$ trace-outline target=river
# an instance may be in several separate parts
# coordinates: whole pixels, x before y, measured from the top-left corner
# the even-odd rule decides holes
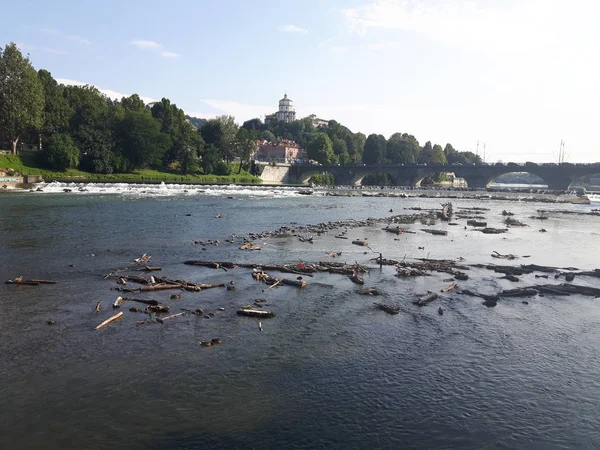
[[[258,448],[263,449],[536,448],[545,449],[600,448],[598,421],[600,413],[600,300],[578,295],[559,297],[549,295],[501,300],[495,308],[483,307],[481,299],[452,292],[422,309],[411,304],[419,295],[447,287],[447,273],[399,280],[394,267],[371,264],[364,285],[380,289],[381,297],[362,297],[346,276],[318,273],[301,290],[287,285],[270,289],[252,278],[250,269],[219,270],[182,264],[187,259],[266,263],[289,263],[326,260],[366,263],[376,254],[351,244],[351,239],[365,239],[386,258],[464,258],[463,264],[541,264],[590,270],[598,267],[599,216],[554,214],[557,209],[588,213],[594,206],[460,199],[453,199],[454,208],[480,207],[490,226],[501,227],[505,209],[529,225],[501,235],[486,235],[463,226],[434,225],[449,231],[448,237],[424,234],[420,223],[405,226],[410,232],[396,236],[380,230],[385,224],[348,229],[349,240],[335,239],[333,233],[314,237],[313,244],[290,237],[257,239],[262,251],[247,252],[225,241],[231,236],[338,220],[376,218],[415,213],[407,208],[440,208],[440,198],[342,197],[298,195],[294,188],[88,186],[81,192],[64,192],[60,189],[0,194],[0,279],[29,278],[57,280],[58,284],[33,286],[0,285],[2,361],[0,368],[0,447],[8,449],[101,449]],[[114,313],[110,305],[118,294],[115,281],[104,277],[113,270],[128,267],[144,252],[152,256],[151,264],[163,267],[159,275],[205,283],[235,283],[235,290],[215,289],[181,293],[181,299],[170,300],[171,290],[144,295],[170,305],[172,311],[201,308],[216,315],[210,319],[189,314],[163,323],[135,324],[148,316],[123,309],[123,318],[98,331],[93,328]],[[487,293],[538,283],[531,273],[515,284],[486,269],[472,269],[461,287]],[[256,319],[236,316],[235,309],[261,298],[277,316],[262,320],[262,333]],[[393,316],[374,308],[374,301],[402,305],[406,312]],[[521,256],[516,262],[492,259],[493,251]],[[578,277],[576,283],[599,287],[598,279]],[[550,210],[547,221],[530,219],[540,209]],[[223,343],[205,349],[198,342],[219,338]],[[218,247],[193,243],[219,239]],[[98,300],[105,306],[99,314],[93,311]]]

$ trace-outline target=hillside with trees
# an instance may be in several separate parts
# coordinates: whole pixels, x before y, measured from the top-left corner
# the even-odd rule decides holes
[[[124,174],[142,170],[152,170],[181,175],[200,174],[228,175],[233,171],[240,175],[251,169],[251,158],[260,139],[272,142],[285,139],[297,142],[306,152],[306,157],[322,164],[434,164],[480,162],[479,157],[469,152],[459,152],[448,143],[445,147],[427,142],[422,148],[414,135],[395,133],[387,139],[382,135],[356,133],[332,119],[326,127],[315,128],[310,117],[289,123],[274,121],[266,123],[256,117],[239,126],[233,116],[221,116],[209,120],[190,117],[167,98],[146,105],[137,94],[116,100],[110,99],[93,86],[66,86],[58,83],[46,69],[35,70],[28,57],[24,57],[15,44],[11,43],[0,49],[0,142],[16,155],[25,143],[38,149],[38,163],[40,167],[58,170],[78,170],[94,174]]]

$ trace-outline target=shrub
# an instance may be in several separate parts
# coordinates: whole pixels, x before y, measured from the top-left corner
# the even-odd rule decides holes
[[[215,164],[213,173],[216,175],[229,175],[231,172],[231,167],[227,163],[223,161],[220,161]]]
[[[75,168],[79,165],[80,153],[73,140],[68,134],[58,133],[53,135],[48,139],[45,150],[46,160],[47,164],[51,167],[60,170],[71,168]]]

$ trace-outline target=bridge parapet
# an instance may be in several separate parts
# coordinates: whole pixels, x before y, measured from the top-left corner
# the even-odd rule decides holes
[[[518,172],[527,172],[538,176],[543,179],[550,189],[559,190],[567,189],[572,182],[595,173],[600,173],[600,165],[559,165],[545,164],[541,165],[533,164],[524,166],[516,165],[480,165],[466,165],[460,166],[438,165],[434,166],[416,165],[405,166],[399,165],[383,165],[379,166],[355,165],[349,166],[329,165],[325,166],[309,165],[291,165],[290,170],[290,182],[301,183],[307,183],[311,176],[316,173],[329,172],[334,176],[338,185],[358,185],[366,175],[374,173],[387,173],[397,186],[414,186],[425,177],[441,172],[453,172],[458,178],[464,178],[470,188],[484,188],[493,180],[504,174]]]

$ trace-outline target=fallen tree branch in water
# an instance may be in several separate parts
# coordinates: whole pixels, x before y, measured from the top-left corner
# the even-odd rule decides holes
[[[112,322],[117,320],[125,314],[122,312],[120,312],[116,314],[107,319],[94,328],[97,330],[102,328],[106,326]]]

